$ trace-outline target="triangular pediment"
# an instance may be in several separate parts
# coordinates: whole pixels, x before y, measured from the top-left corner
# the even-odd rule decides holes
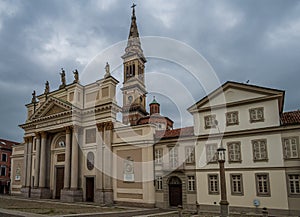
[[[36,111],[31,118],[31,120],[37,119],[45,117],[53,116],[55,115],[67,113],[72,111],[72,106],[70,103],[66,102],[63,101],[54,97],[49,97]]]
[[[192,113],[202,109],[210,108],[218,106],[233,104],[238,104],[242,102],[259,100],[263,99],[267,99],[271,97],[277,97],[279,100],[279,106],[282,110],[284,94],[284,91],[275,89],[268,88],[252,85],[240,83],[229,81],[224,84],[202,99],[188,109],[188,111]]]
[[[62,113],[60,112],[64,112],[67,111],[63,108],[55,104],[50,108],[50,110],[46,112],[45,116],[49,116],[55,114]]]

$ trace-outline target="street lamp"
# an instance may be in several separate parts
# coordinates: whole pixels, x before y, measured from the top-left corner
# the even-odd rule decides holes
[[[229,204],[229,203],[227,200],[226,185],[225,170],[224,166],[225,160],[225,153],[226,149],[224,148],[222,142],[222,138],[220,142],[220,146],[217,150],[217,157],[219,164],[220,179],[221,193],[221,200],[219,204],[220,204],[220,216],[223,217],[227,217],[229,213],[229,208],[228,210]],[[215,125],[218,130],[218,131],[220,135],[220,131],[218,126],[218,122],[219,121],[215,120]]]

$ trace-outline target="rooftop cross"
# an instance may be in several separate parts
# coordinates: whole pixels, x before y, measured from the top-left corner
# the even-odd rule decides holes
[[[133,9],[132,12],[133,17],[135,17],[135,10],[136,4],[134,2],[133,5],[130,7]]]
[[[130,7],[134,9],[137,5],[134,3],[132,3],[134,4]]]

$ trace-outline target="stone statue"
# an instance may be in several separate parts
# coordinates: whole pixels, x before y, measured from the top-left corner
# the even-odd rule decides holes
[[[74,80],[73,83],[79,83],[79,74],[77,69],[76,68],[73,72],[74,76]]]
[[[60,88],[64,88],[66,85],[66,83],[65,72],[63,68],[61,68],[61,71],[63,72],[60,73],[61,77],[61,81],[62,85],[61,83]]]
[[[105,68],[106,73],[105,74],[104,78],[106,78],[110,76],[110,66],[108,62],[107,61]]]
[[[47,82],[46,80],[44,94],[46,95],[50,92],[50,88],[48,80]]]
[[[34,90],[32,94],[32,98],[31,102],[34,103],[36,103],[37,102],[36,97],[36,91]]]

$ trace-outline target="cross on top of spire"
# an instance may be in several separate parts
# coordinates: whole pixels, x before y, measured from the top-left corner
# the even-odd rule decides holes
[[[135,17],[135,7],[137,6],[134,2],[132,6],[131,5],[132,11],[132,16]]]
[[[134,2],[133,5],[130,7],[134,9],[136,6],[136,4]]]

